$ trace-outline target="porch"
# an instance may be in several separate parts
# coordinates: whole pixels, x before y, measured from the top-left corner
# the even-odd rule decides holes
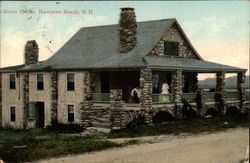
[[[231,91],[225,90],[225,76],[226,72],[217,71],[191,71],[171,70],[149,69],[145,68],[138,70],[119,71],[91,72],[92,80],[90,98],[95,106],[107,106],[112,103],[120,101],[122,105],[121,109],[149,109],[155,107],[181,107],[185,101],[198,109],[203,109],[201,107],[205,107],[213,104],[223,114],[227,103],[240,103],[239,109],[243,111],[245,110],[246,101],[245,82],[245,72],[238,72],[238,73],[237,89]],[[216,75],[216,88],[209,90],[201,90],[198,86],[198,73],[207,73],[212,72]],[[141,94],[137,103],[131,98],[131,89],[140,86]],[[165,82],[169,85],[169,93],[167,94],[162,93],[162,86]],[[116,92],[113,96],[111,92]]]
[[[245,112],[249,104],[246,99],[245,84],[245,72],[240,71],[227,71],[229,73],[237,73],[238,77],[237,86],[237,90],[233,91],[229,91],[225,90],[225,75],[226,71],[211,70],[192,70],[164,69],[140,68],[140,69],[100,71],[88,71],[84,80],[87,86],[85,89],[86,95],[82,105],[81,114],[83,119],[82,124],[90,129],[97,128],[102,128],[117,129],[124,128],[130,122],[140,116],[144,118],[145,122],[150,123],[155,114],[161,111],[166,111],[171,113],[176,119],[182,119],[184,107],[192,107],[192,109],[196,110],[198,116],[205,116],[207,111],[212,108],[213,108],[221,115],[225,114],[227,107],[235,106],[240,112]],[[213,72],[216,76],[216,85],[214,89],[209,91],[202,90],[198,88],[197,73],[210,73]],[[131,89],[140,86],[141,95],[138,103],[131,100]],[[166,94],[162,93],[162,88],[163,83],[167,83],[169,86],[169,93]],[[103,121],[105,118],[105,125]]]

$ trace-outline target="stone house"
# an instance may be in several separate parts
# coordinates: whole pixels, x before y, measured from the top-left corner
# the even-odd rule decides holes
[[[1,68],[0,83],[0,104],[1,126],[10,125],[17,127],[44,127],[58,122],[63,123],[79,123],[89,130],[108,132],[112,129],[124,128],[130,122],[136,118],[143,117],[146,122],[151,122],[154,115],[161,111],[165,111],[182,120],[183,99],[187,100],[199,116],[204,116],[209,108],[214,108],[220,114],[224,114],[229,106],[235,106],[243,113],[246,109],[247,104],[245,92],[245,69],[204,61],[192,45],[182,29],[176,19],[168,19],[140,22],[136,22],[134,8],[122,8],[121,11],[119,24],[113,25],[90,27],[82,28],[55,53],[51,58],[42,62],[38,62],[38,45],[34,40],[26,42],[25,51],[25,64],[11,67]],[[215,73],[217,78],[215,92],[205,92],[198,89],[197,82],[197,73]],[[224,91],[225,81],[225,73],[238,73],[238,91],[229,93]],[[131,90],[140,85],[141,95],[138,103],[132,103],[130,94]],[[161,94],[161,85],[166,82],[170,87],[169,94]]]

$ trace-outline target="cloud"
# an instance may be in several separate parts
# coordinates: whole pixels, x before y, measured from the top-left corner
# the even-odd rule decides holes
[[[9,27],[5,31],[1,31],[1,43],[0,41],[1,49],[1,67],[3,67],[20,64],[24,63],[23,56],[24,46],[27,40],[36,40],[39,46],[39,60],[43,60],[47,59],[63,45],[71,36],[77,32],[80,28],[88,26],[93,26],[103,24],[109,20],[104,16],[86,16],[82,17],[74,18],[68,21],[69,26],[64,26],[62,27],[55,17],[49,15],[45,15],[37,19],[32,28],[28,32],[20,30],[21,29],[14,25]]]

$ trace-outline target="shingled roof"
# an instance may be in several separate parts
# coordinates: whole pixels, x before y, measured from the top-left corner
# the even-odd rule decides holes
[[[118,25],[113,25],[90,27],[82,28],[55,53],[52,57],[45,61],[34,65],[28,65],[19,70],[27,70],[31,71],[52,69],[59,70],[86,69],[98,69],[127,68],[152,67],[158,67],[170,69],[178,69],[203,70],[210,70],[239,71],[243,71],[244,69],[207,62],[203,61],[197,52],[193,49],[196,54],[201,60],[179,58],[155,57],[146,57],[152,47],[154,47],[161,38],[164,32],[168,29],[175,23],[178,25],[185,38],[189,41],[180,27],[176,19],[165,19],[161,20],[151,21],[137,23],[137,43],[134,49],[125,54],[119,53],[118,48],[119,39],[118,34]]]

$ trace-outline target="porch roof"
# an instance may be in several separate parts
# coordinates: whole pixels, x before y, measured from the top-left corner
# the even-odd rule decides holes
[[[149,67],[153,69],[164,70],[162,69],[172,70],[170,69],[174,70],[179,69],[185,71],[191,71],[200,72],[211,73],[220,71],[231,72],[238,72],[247,71],[246,69],[242,69],[240,68],[211,62],[198,60],[194,59],[178,58],[157,57],[148,57],[150,56],[144,58],[148,66]]]

